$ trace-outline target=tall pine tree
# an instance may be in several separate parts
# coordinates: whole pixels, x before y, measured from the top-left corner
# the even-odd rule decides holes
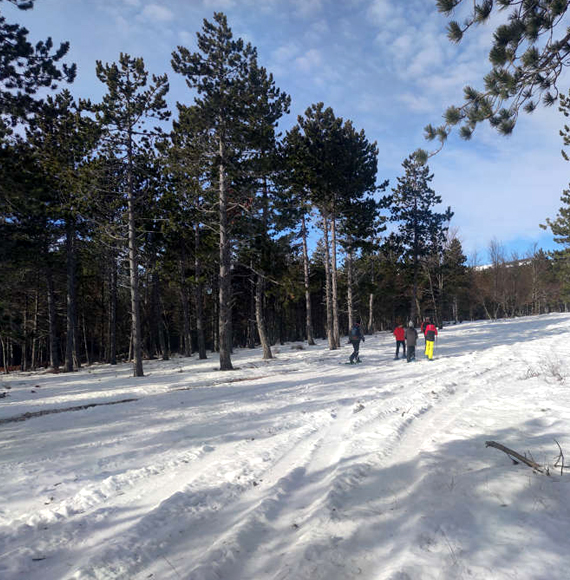
[[[443,245],[448,225],[453,213],[449,207],[442,213],[434,212],[434,206],[441,203],[441,197],[429,186],[433,178],[429,168],[413,153],[403,163],[404,175],[398,178],[398,186],[394,188],[391,209],[391,221],[397,222],[396,242],[402,245],[405,250],[404,257],[410,262],[412,271],[412,291],[410,313],[410,320],[415,322],[417,315],[418,289],[418,279],[421,259],[435,249],[435,245]]]
[[[125,179],[118,194],[125,197],[127,208],[128,250],[129,256],[133,354],[134,362],[134,377],[143,376],[142,347],[142,325],[140,307],[139,268],[139,245],[137,229],[137,217],[140,211],[141,197],[136,185],[137,156],[152,146],[151,136],[161,131],[157,128],[153,129],[148,125],[151,120],[165,121],[170,115],[164,98],[169,89],[167,75],[152,76],[152,83],[148,84],[148,75],[142,58],[134,58],[126,54],[120,54],[119,63],[103,65],[101,61],[97,62],[96,72],[99,80],[107,86],[107,93],[100,104],[95,107],[97,118],[101,124],[106,144],[122,158],[125,168]]]
[[[235,40],[224,13],[214,13],[214,22],[204,20],[202,32],[197,34],[199,52],[191,53],[187,48],[180,46],[172,55],[172,66],[174,71],[183,75],[189,88],[197,91],[196,106],[207,125],[213,147],[210,153],[214,162],[212,178],[216,183],[218,196],[219,258],[219,349],[221,370],[232,370],[231,354],[232,344],[231,318],[232,314],[231,271],[231,251],[232,237],[230,211],[240,204],[240,192],[233,182],[239,180],[241,164],[250,146],[247,139],[249,115],[248,106],[252,101],[249,79],[250,70],[256,65],[257,54],[255,48],[239,39]]]

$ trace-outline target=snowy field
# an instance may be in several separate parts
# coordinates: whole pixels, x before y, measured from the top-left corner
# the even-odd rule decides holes
[[[276,348],[276,360],[263,362],[259,350],[237,351],[232,359],[238,371],[221,373],[215,354],[203,362],[193,358],[146,362],[144,378],[133,379],[131,365],[96,365],[71,374],[18,373],[2,377],[0,405],[0,579],[5,580],[277,580],[322,579],[427,580],[476,579],[558,580],[570,578],[570,472],[553,467],[559,452],[556,440],[570,460],[570,314],[555,314],[508,321],[467,323],[441,330],[434,362],[393,360],[395,341],[387,332],[368,337],[361,349],[363,365],[345,365],[352,347],[329,352],[324,341],[312,348],[287,345]],[[491,439],[551,467],[550,476],[540,474],[484,443]]]

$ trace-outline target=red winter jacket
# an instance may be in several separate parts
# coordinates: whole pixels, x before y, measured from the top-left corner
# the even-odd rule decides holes
[[[400,326],[395,329],[393,333],[397,341],[404,341],[405,339],[405,329]]]
[[[438,332],[436,326],[432,323],[428,323],[425,328],[424,332],[426,340],[433,341],[435,340],[435,336],[437,336]]]

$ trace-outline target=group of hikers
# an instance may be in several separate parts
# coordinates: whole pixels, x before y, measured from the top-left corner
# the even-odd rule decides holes
[[[414,326],[414,322],[410,321],[405,329],[401,323],[397,325],[393,332],[396,339],[396,351],[394,359],[399,359],[399,355],[400,347],[402,347],[402,357],[406,359],[408,363],[416,360],[416,348],[418,337],[418,333]],[[432,361],[434,352],[434,343],[438,333],[437,328],[430,318],[425,318],[421,326],[420,330],[424,337],[425,341],[425,355],[428,360]],[[365,338],[361,330],[359,322],[354,324],[349,334],[349,340],[353,347],[353,351],[349,358],[350,364],[360,363],[359,352],[360,341],[364,342]]]

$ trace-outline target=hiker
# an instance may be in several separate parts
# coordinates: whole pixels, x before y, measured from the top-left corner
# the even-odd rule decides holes
[[[428,319],[428,322],[425,328],[425,354],[429,360],[433,360],[433,353],[435,337],[437,336],[438,332],[436,326],[432,323],[431,319]]]
[[[362,333],[360,327],[360,323],[356,322],[353,327],[350,331],[349,336],[349,340],[353,347],[353,353],[349,356],[350,364],[359,363],[361,362],[359,356],[359,347],[360,341],[366,341]]]
[[[414,327],[412,320],[408,324],[408,328],[405,329],[405,338],[407,346],[407,362],[415,361],[415,352],[418,335],[418,333]]]
[[[396,361],[399,357],[399,352],[400,346],[402,346],[403,352],[403,356],[405,359],[406,355],[405,330],[402,324],[400,322],[394,330],[393,333],[396,339],[396,353],[394,359]]]

